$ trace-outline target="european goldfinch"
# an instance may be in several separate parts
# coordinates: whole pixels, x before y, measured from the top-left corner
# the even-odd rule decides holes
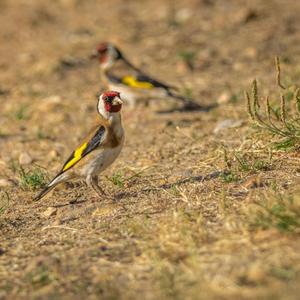
[[[87,136],[71,154],[59,172],[50,182],[43,191],[40,192],[33,200],[38,200],[45,196],[49,192],[58,184],[75,177],[79,177],[84,178],[88,186],[92,187],[99,196],[103,196],[104,192],[98,184],[98,175],[114,162],[120,153],[124,142],[124,130],[122,124],[120,111],[123,103],[119,92],[109,91],[99,96],[97,108],[100,118]]]
[[[130,106],[134,106],[137,98],[139,99],[152,97],[155,98],[160,98],[168,96],[184,104],[184,108],[192,110],[200,109],[200,106],[191,99],[185,97],[177,93],[177,88],[154,79],[133,65],[121,52],[117,47],[110,43],[102,43],[97,46],[96,51],[92,54],[92,58],[98,58],[100,66],[100,73],[101,79],[107,88],[120,91],[122,94],[122,99],[126,102],[128,102]]]

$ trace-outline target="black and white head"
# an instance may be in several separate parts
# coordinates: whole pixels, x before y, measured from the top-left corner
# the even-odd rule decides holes
[[[114,115],[115,114],[119,114],[122,107],[123,102],[120,97],[120,93],[115,91],[107,91],[100,95],[98,101],[97,109],[100,115],[101,115],[106,118],[110,118],[109,117]]]

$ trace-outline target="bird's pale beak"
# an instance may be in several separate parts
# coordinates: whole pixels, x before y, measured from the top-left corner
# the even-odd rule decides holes
[[[112,100],[112,105],[119,105],[123,104],[123,102],[119,97],[115,97],[113,101]]]

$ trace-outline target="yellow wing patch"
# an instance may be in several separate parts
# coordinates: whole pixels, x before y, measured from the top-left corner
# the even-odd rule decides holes
[[[87,143],[82,144],[79,148],[78,147],[75,151],[72,159],[64,166],[63,171],[65,171],[72,167],[75,164],[82,158],[82,154],[85,149],[86,149],[87,145]]]
[[[126,76],[122,78],[122,82],[127,85],[132,87],[139,88],[149,89],[153,88],[153,85],[151,83],[147,82],[138,81],[137,79],[131,76]]]

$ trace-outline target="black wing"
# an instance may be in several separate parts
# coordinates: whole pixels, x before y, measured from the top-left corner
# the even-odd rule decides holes
[[[95,133],[92,137],[92,138],[81,144],[78,148],[74,150],[63,166],[61,171],[60,174],[68,170],[78,163],[81,159],[94,150],[102,143],[105,135],[105,131],[106,131],[104,126],[101,126]]]
[[[163,88],[167,90],[174,87],[161,82],[143,73],[139,73],[138,75],[137,73],[136,79],[141,82],[146,82],[150,83],[155,87]]]
[[[112,82],[118,84],[123,84],[131,87],[140,88],[162,88],[168,91],[171,89],[175,89],[175,87],[172,87],[168,85],[158,81],[145,74],[139,73],[139,74],[123,76],[124,77],[116,76],[116,75],[109,72],[107,74],[108,79]]]

